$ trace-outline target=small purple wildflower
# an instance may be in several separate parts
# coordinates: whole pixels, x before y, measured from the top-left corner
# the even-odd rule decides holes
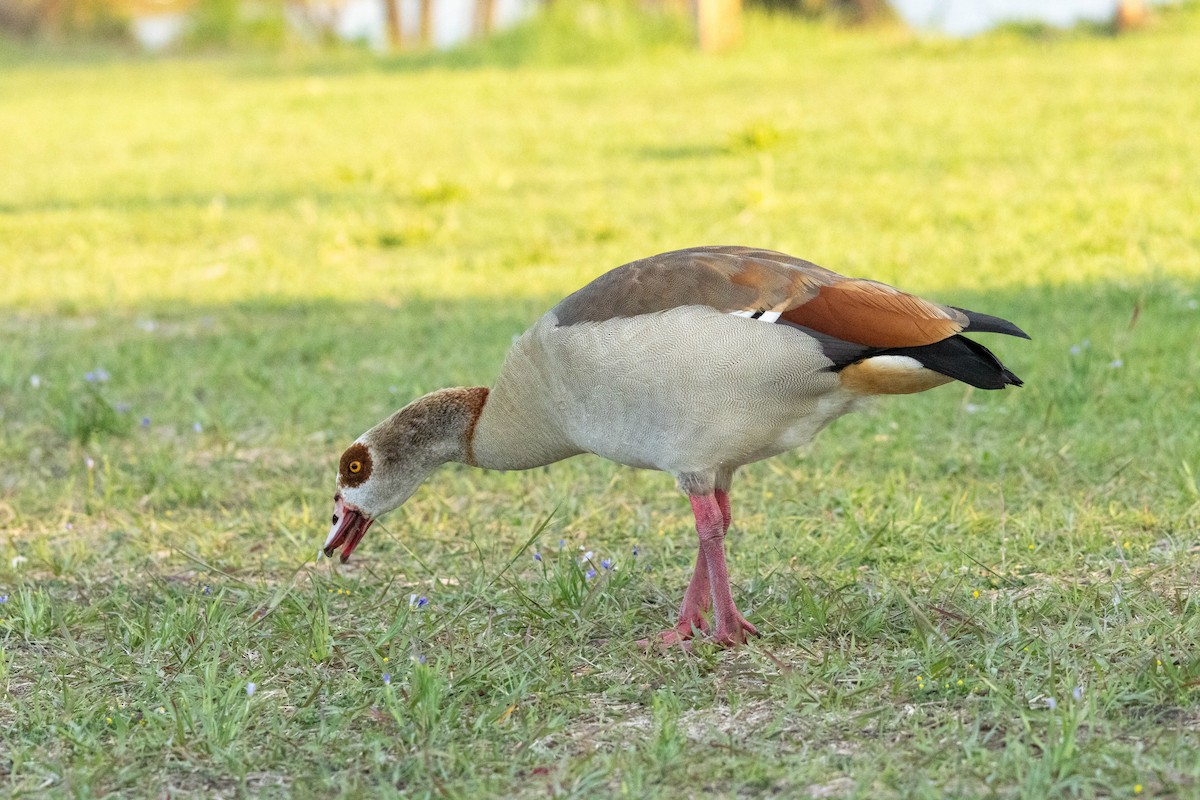
[[[1083,696],[1083,690],[1081,686],[1076,686],[1072,692],[1073,699],[1077,701],[1081,700]]]
[[[613,563],[611,559],[606,559],[601,560],[601,567],[606,570],[611,570],[613,567]]]
[[[632,549],[632,555],[636,557],[637,556],[639,555],[639,549],[637,545],[634,545]]]
[[[383,673],[382,678],[384,685],[390,685],[391,681],[391,677],[390,673]]]
[[[595,568],[589,568],[584,577],[589,580],[593,579],[597,575]]]
[[[94,469],[95,465],[95,461],[88,455],[85,459],[85,466],[89,471]]]
[[[149,417],[142,417],[140,423],[141,427],[145,428],[150,426],[151,422]]]
[[[257,687],[256,683],[252,682],[248,682],[246,685],[245,690],[248,697],[252,697],[256,691]]]
[[[98,368],[94,370],[86,372],[84,377],[86,382],[91,383],[100,383],[107,382],[110,378],[110,374],[102,368]]]
[[[416,658],[417,662],[424,665],[427,661],[426,655],[420,654]]]
[[[428,599],[424,596],[419,596],[415,594],[410,594],[410,607],[420,608],[428,605]]]
[[[0,595],[0,604],[5,604],[7,603],[9,599],[9,595],[5,594],[6,595]]]
[[[540,562],[542,561],[542,557],[540,553],[540,552],[535,551],[533,555],[533,559],[536,561]]]
[[[565,539],[560,539],[558,544],[560,550],[565,549],[566,544]]]
[[[210,586],[206,584],[203,588],[203,593],[206,595],[210,595],[212,594],[212,590]]]
[[[1057,706],[1057,703],[1054,697],[1047,697],[1046,700],[1046,707],[1050,710],[1055,710]]]
[[[64,526],[65,530],[72,530],[73,528],[73,523],[69,522],[66,522]]]
[[[132,407],[130,403],[124,402],[119,402],[114,405],[114,410],[121,414],[128,413]]]
[[[200,433],[204,430],[199,420],[193,423],[192,429],[196,433]]]

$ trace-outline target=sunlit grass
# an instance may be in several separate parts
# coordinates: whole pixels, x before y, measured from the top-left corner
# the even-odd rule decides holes
[[[741,52],[707,58],[671,42],[649,54],[572,63],[560,53],[523,61],[489,53],[420,61],[286,55],[139,62],[0,58],[0,782],[25,795],[518,796],[1134,797],[1187,797],[1197,792],[1197,582],[1200,275],[1200,155],[1189,120],[1200,119],[1200,40],[1195,12],[1176,12],[1140,36],[923,40],[899,31],[845,32],[753,17]],[[374,527],[348,567],[314,561],[328,524],[334,459],[347,442],[390,410],[439,385],[490,383],[512,338],[566,292],[622,261],[701,242],[770,246],[1019,322],[1035,340],[990,341],[1027,386],[997,394],[949,387],[837,422],[811,449],[743,470],[735,484],[730,559],[738,602],[765,637],[738,653],[643,654],[632,643],[669,623],[695,554],[690,514],[668,478],[582,458],[525,474],[444,468],[403,509]]]
[[[409,71],[365,64],[330,72],[239,62],[198,61],[7,70],[0,120],[8,134],[0,159],[6,186],[0,205],[0,302],[18,306],[123,307],[172,299],[221,303],[248,298],[483,297],[562,293],[624,258],[696,242],[763,241],[847,270],[926,288],[1015,286],[1154,275],[1200,276],[1192,220],[1200,211],[1190,184],[1200,168],[1187,120],[1198,116],[1193,17],[1175,16],[1176,32],[1120,40],[1085,36],[1058,42],[963,43],[950,48],[895,34],[867,40],[794,26],[763,25],[760,44],[739,55],[714,58],[684,51],[602,67]]]

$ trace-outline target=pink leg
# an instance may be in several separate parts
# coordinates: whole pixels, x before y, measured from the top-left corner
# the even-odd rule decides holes
[[[727,491],[720,489],[715,489],[714,494],[723,517],[723,528],[725,533],[727,533],[731,525],[732,516],[730,498]]]
[[[674,627],[661,632],[660,637],[662,644],[669,645],[683,642],[693,638],[694,630],[707,631],[709,626],[704,614],[710,608],[711,592],[708,567],[704,552],[698,552],[695,568],[680,608],[678,622]]]
[[[737,610],[733,600],[728,578],[723,545],[724,541],[726,513],[719,499],[715,494],[689,496],[696,522],[700,543],[700,555],[707,563],[714,613],[715,631],[713,637],[715,643],[726,646],[745,643],[747,633],[758,636],[757,630]],[[728,494],[724,505],[728,506]]]
[[[686,641],[692,638],[696,630],[708,632],[709,626],[704,614],[710,609],[712,597],[707,561],[701,548],[698,552],[695,568],[680,609],[678,621],[675,626],[660,633],[662,644],[672,644]],[[723,518],[723,532],[727,534],[731,521],[731,510],[729,493],[717,488],[715,496]]]

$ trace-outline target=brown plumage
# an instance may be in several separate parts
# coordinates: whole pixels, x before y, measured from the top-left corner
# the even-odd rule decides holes
[[[327,556],[342,546],[344,561],[376,517],[402,504],[437,465],[452,460],[492,469],[527,469],[589,451],[626,465],[668,471],[691,499],[700,545],[696,568],[675,626],[661,634],[663,643],[681,642],[709,628],[707,612],[713,610],[713,641],[734,645],[757,631],[735,608],[727,575],[723,543],[732,516],[728,491],[736,468],[809,442],[824,426],[873,395],[913,393],[956,379],[989,390],[1022,383],[990,351],[961,332],[993,332],[1029,338],[1007,320],[929,301],[874,281],[850,278],[783,253],[743,247],[703,247],[671,252],[627,264],[602,275],[555,306],[514,344],[494,386],[443,390],[416,400],[358,438],[341,458],[333,524],[325,546]]]

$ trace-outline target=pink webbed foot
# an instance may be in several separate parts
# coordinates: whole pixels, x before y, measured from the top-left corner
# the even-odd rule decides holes
[[[686,643],[693,639],[697,631],[705,635],[709,630],[709,622],[698,614],[695,618],[688,620],[682,620],[673,627],[658,633],[659,645],[666,647]]]
[[[722,626],[725,630],[719,630],[713,634],[712,639],[713,643],[723,647],[731,647],[746,644],[748,636],[760,636],[758,630],[739,612],[735,612],[735,617]]]

